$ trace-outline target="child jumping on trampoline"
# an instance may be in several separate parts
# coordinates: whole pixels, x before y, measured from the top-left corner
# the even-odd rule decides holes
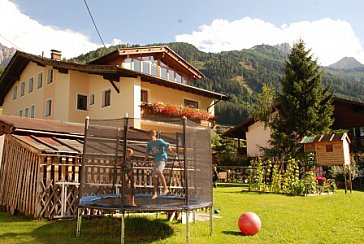
[[[169,143],[166,142],[162,139],[157,139],[156,135],[157,135],[155,130],[151,130],[147,133],[150,140],[147,145],[146,152],[147,153],[144,159],[144,164],[147,160],[150,153],[154,158],[154,163],[152,176],[153,178],[153,194],[152,199],[156,199],[158,197],[157,193],[158,185],[158,176],[160,179],[163,187],[163,191],[160,195],[167,195],[169,192],[163,172],[168,158],[166,150],[170,152],[174,155],[176,154],[170,147]]]
[[[134,193],[135,195],[134,189],[134,185],[133,166],[131,159],[133,154],[133,150],[129,148],[126,151],[126,160],[124,164],[123,164],[125,175],[124,174],[125,180],[125,185],[124,190],[126,194],[127,198],[127,204],[130,206],[138,206],[135,204],[134,197]]]

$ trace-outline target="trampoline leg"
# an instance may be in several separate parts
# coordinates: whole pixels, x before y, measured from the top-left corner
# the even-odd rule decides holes
[[[123,210],[121,217],[121,244],[124,244],[125,236],[125,221],[124,214],[125,214]]]
[[[210,236],[213,235],[213,220],[212,207],[209,208],[210,218]]]
[[[83,210],[82,208],[78,208],[77,213],[77,226],[76,233],[76,237],[79,237],[80,235],[81,222],[82,218],[82,214]]]
[[[186,244],[189,244],[189,239],[190,235],[189,230],[189,216],[190,212],[188,208],[187,210],[186,215]]]

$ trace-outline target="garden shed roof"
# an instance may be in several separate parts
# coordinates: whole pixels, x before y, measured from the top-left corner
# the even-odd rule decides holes
[[[311,136],[306,136],[302,139],[300,143],[304,143],[302,144],[308,143],[312,143],[329,142],[342,141],[346,139],[350,144],[350,140],[347,134],[345,133],[340,133],[338,134],[323,135]]]

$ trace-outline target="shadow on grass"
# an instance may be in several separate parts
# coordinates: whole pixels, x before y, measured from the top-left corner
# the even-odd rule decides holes
[[[35,220],[32,217],[28,216],[23,216],[25,215],[14,213],[16,214],[12,215],[11,214],[6,212],[2,209],[1,211],[0,209],[0,222],[5,223],[25,222],[31,222]]]
[[[246,236],[241,233],[242,232],[237,231],[223,231],[221,232],[228,235],[241,236]]]
[[[247,187],[248,185],[244,183],[218,183],[218,188],[222,188],[235,187]]]
[[[120,243],[121,233],[121,219],[109,217],[101,217],[103,218],[82,219],[81,229],[81,233],[80,237],[76,238],[76,220],[60,221],[53,221],[52,223],[44,225],[36,229],[32,233],[32,237],[35,238],[37,243],[116,243]],[[149,243],[158,240],[163,240],[173,235],[173,230],[165,221],[158,219],[152,220],[145,218],[137,217],[125,218],[125,243]]]

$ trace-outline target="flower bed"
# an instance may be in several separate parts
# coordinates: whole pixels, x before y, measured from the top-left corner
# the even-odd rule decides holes
[[[204,120],[206,121],[210,119],[212,119],[209,113],[206,111],[201,110],[190,107],[178,106],[176,105],[166,104],[159,102],[157,103],[149,104],[145,104],[141,105],[142,108],[150,114],[156,114],[165,115],[173,117],[187,117],[188,119],[199,123]]]

